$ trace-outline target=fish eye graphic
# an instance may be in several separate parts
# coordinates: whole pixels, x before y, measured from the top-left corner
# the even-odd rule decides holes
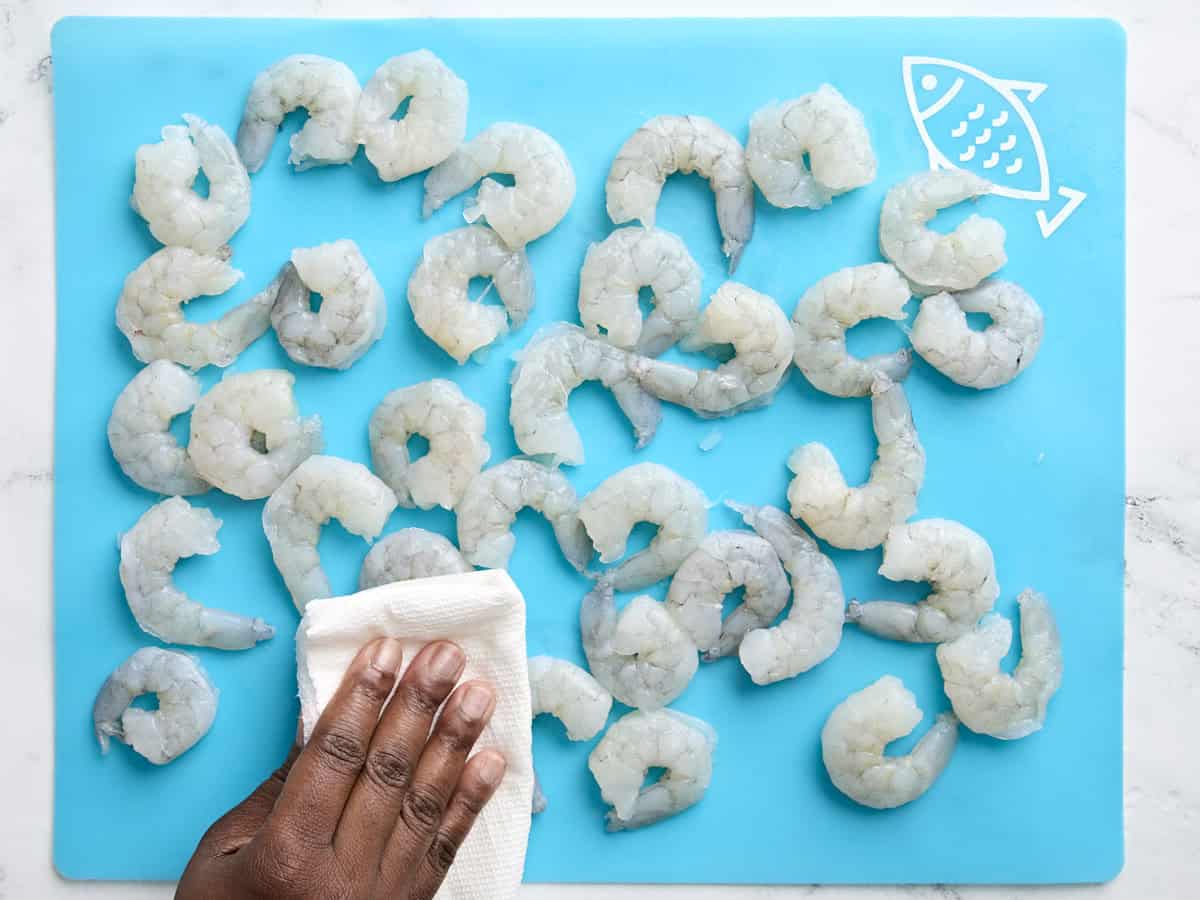
[[[930,91],[936,89],[938,82],[937,76],[931,72],[922,75],[920,83],[923,90]]]

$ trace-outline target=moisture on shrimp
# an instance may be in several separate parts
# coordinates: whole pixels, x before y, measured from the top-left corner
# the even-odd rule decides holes
[[[636,710],[624,716],[611,726],[589,756],[588,766],[600,789],[604,801],[613,807],[606,816],[608,831],[618,831],[647,826],[686,810],[701,800],[711,783],[714,751],[717,743],[717,733],[705,721],[671,710]],[[644,786],[646,775],[652,767],[666,769],[665,773],[654,783]]]
[[[998,221],[973,214],[948,234],[941,234],[927,227],[927,223],[941,210],[966,200],[989,194],[992,184],[969,172],[958,170],[927,171],[910,177],[890,189],[883,204],[879,238],[881,251],[908,279],[916,293],[924,295],[971,289],[1006,263],[1004,228]]]
[[[681,344],[685,350],[709,350],[731,344],[734,356],[714,369],[694,369],[680,364],[634,356],[632,364],[636,378],[647,391],[663,400],[687,407],[703,417],[725,416],[760,407],[770,402],[790,370],[794,354],[794,338],[790,321],[772,298],[735,282],[726,282],[715,293],[701,315],[698,326]]]
[[[419,528],[405,528],[388,535],[374,544],[365,558],[360,571],[359,589],[364,590],[386,584],[414,579],[465,573],[473,570],[455,545],[444,536]]]
[[[959,637],[972,628],[994,605],[999,593],[992,550],[980,535],[958,522],[940,519],[928,519],[892,527],[884,544],[884,557],[878,574],[893,581],[926,581],[935,589],[917,604],[880,600],[850,603],[847,612],[847,620],[880,637],[912,642],[940,643]]]
[[[580,272],[579,309],[581,321],[588,335],[645,356],[656,357],[691,332],[698,322],[702,273],[679,236],[660,229],[635,227],[617,228],[603,241],[590,245]],[[644,321],[639,304],[639,292],[644,288],[651,290],[654,308]]]
[[[323,165],[348,163],[356,153],[358,145],[354,135],[354,121],[361,91],[357,78],[345,64],[331,58],[309,54],[297,54],[282,59],[259,74],[252,85],[237,135],[237,150],[248,171],[253,174],[260,169],[270,153],[277,131],[286,115],[297,108],[304,108],[309,116],[302,127],[290,140],[290,161],[297,171]]]
[[[877,809],[891,809],[911,802],[929,790],[948,764],[957,743],[958,721],[952,713],[941,713],[909,754],[901,756],[884,755],[887,744],[912,732],[923,717],[914,697],[896,676],[886,675],[866,688],[847,697],[831,713],[821,732],[822,755],[825,767],[835,787],[855,802]]]
[[[453,153],[465,137],[468,103],[468,86],[441,59],[427,49],[421,49],[391,58],[380,66],[362,90],[356,109],[355,136],[382,180],[392,182],[425,170],[441,162]],[[396,120],[392,116],[407,97],[409,104],[402,118]]]
[[[729,262],[729,273],[735,271],[745,246],[751,238],[754,224],[754,186],[747,168],[745,153],[738,140],[710,119],[702,116],[661,115],[651,119],[638,128],[619,150],[610,170],[605,186],[607,211],[614,224],[620,225],[637,219],[647,228],[654,227],[658,202],[667,177],[677,172],[685,174],[697,173],[708,180],[715,195],[718,224],[723,241],[722,249]]]
[[[463,216],[471,224],[483,219],[510,248],[518,249],[549,232],[564,218],[574,199],[576,190],[575,174],[563,149],[549,134],[531,126],[508,122],[500,122],[489,126],[432,169],[425,178],[423,214],[426,218],[449,200],[482,180],[476,196],[467,203]],[[515,183],[508,187],[485,175],[490,173],[511,175]]]
[[[467,561],[479,567],[506,569],[517,540],[511,530],[519,511],[526,507],[534,509],[549,521],[565,558],[578,571],[583,571],[592,556],[592,545],[579,519],[579,503],[574,489],[561,472],[531,460],[513,458],[484,470],[470,482],[456,510],[459,545]]]
[[[751,177],[768,202],[781,208],[804,207],[818,209],[830,203],[834,197],[871,183],[876,176],[877,162],[863,115],[831,85],[823,84],[815,92],[781,103],[772,103],[756,111],[751,117],[746,152],[747,167]]]
[[[811,384],[819,390],[838,397],[857,397],[869,395],[875,375],[884,374],[894,381],[902,381],[911,369],[912,356],[908,349],[862,359],[849,355],[846,344],[846,331],[868,318],[882,318],[898,321],[905,320],[904,307],[911,297],[908,284],[896,269],[888,264],[876,263],[837,271],[818,282],[803,295],[792,316],[795,344],[794,362]]]
[[[701,544],[707,528],[707,499],[697,486],[665,466],[653,463],[641,463],[624,468],[608,478],[585,497],[579,507],[579,517],[600,556],[601,563],[610,563],[624,556],[629,536],[637,523],[646,522],[658,525],[658,531],[646,547],[607,570],[605,576],[616,590],[636,590],[657,582],[675,573],[684,560]]]
[[[162,765],[172,761],[197,743],[210,729],[218,707],[218,693],[197,660],[188,654],[154,647],[145,647],[136,651],[110,674],[98,693],[93,710],[94,730],[103,754],[108,752],[110,737],[126,744],[154,765]],[[150,710],[132,706],[133,699],[146,694],[155,694],[159,708]]]
[[[938,646],[936,654],[946,693],[958,718],[970,730],[1005,740],[1019,739],[1040,730],[1044,724],[1049,702],[1061,685],[1063,666],[1061,641],[1054,617],[1044,596],[1032,590],[1026,590],[1017,597],[1020,613],[1021,659],[1011,675],[1000,671],[1000,664],[1012,645],[1012,624],[997,613],[989,613],[975,628],[956,639]]]
[[[786,463],[794,476],[787,490],[792,515],[801,520],[820,538],[838,548],[862,550],[880,546],[893,526],[910,518],[917,509],[917,496],[924,479],[926,460],[903,388],[882,374],[877,374],[872,385],[872,421],[878,444],[877,454],[866,483],[858,487],[849,487],[832,452],[824,444],[810,443],[795,449]]]
[[[292,360],[305,365],[345,370],[359,359],[381,336],[386,325],[387,309],[384,292],[356,243],[346,238],[313,247],[293,249],[290,265],[284,267],[279,295],[271,311],[270,321],[282,346]],[[323,298],[318,311],[312,308],[312,292],[318,292]]]
[[[304,419],[300,416],[293,390],[296,376],[284,370],[269,369],[228,375],[196,402],[191,419],[188,452],[200,476],[225,492],[247,500],[270,496],[293,470],[323,446],[321,419],[316,415]]]
[[[120,538],[120,578],[129,607],[142,630],[164,642],[236,650],[245,649],[274,636],[274,629],[262,619],[205,607],[174,585],[173,572],[180,559],[196,555],[212,555],[220,549],[217,533],[223,523],[208,509],[194,507],[180,497],[172,497],[153,506],[142,515],[134,526]]]
[[[455,383],[444,379],[434,379],[391,391],[376,408],[368,422],[373,469],[394,490],[401,506],[428,509],[438,506],[450,510],[458,504],[471,480],[479,473],[490,456],[490,448],[485,439],[486,415],[483,408],[465,396]],[[428,452],[415,462],[410,460],[408,442],[416,434],[428,441]]]
[[[162,128],[162,142],[140,146],[135,154],[135,179],[131,202],[133,209],[146,221],[153,236],[164,245],[186,247],[203,254],[213,254],[223,247],[245,222],[250,214],[251,196],[249,176],[231,141],[221,128],[190,114],[184,114],[185,126],[173,125]],[[194,189],[195,180],[201,169],[209,183],[208,195],[202,198]]]
[[[510,327],[519,328],[525,323],[535,303],[535,288],[533,271],[524,250],[510,249],[495,231],[482,225],[471,225],[433,237],[424,246],[421,259],[408,280],[407,299],[418,327],[433,341],[461,365],[477,352],[507,334]],[[469,296],[470,282],[475,277],[491,278],[489,289],[494,288],[503,306],[486,304]]]
[[[108,440],[114,456],[121,469],[135,483],[148,490],[167,495],[195,495],[208,491],[211,485],[199,475],[185,447],[180,446],[169,430],[171,420],[194,407],[201,393],[199,380],[183,368],[165,360],[156,360],[140,370],[116,398],[107,427]]]
[[[568,404],[571,392],[586,381],[597,380],[610,391],[633,428],[637,449],[643,447],[653,438],[662,417],[660,402],[637,383],[632,370],[634,357],[626,351],[589,337],[578,327],[564,322],[540,329],[516,358],[516,364],[512,372],[509,417],[517,446],[526,454],[552,464],[580,465],[586,460],[582,440],[570,416]]]
[[[183,305],[198,297],[219,295],[229,290],[242,279],[242,274],[221,257],[201,254],[185,247],[165,247],[152,255],[126,278],[116,309],[116,324],[129,341],[134,355],[145,364],[163,358],[197,370],[205,365],[228,366],[248,346],[266,331],[282,281],[282,273],[257,295],[237,306],[215,321],[201,324],[185,320]]]
[[[932,366],[957,384],[978,389],[994,388],[1008,383],[1030,365],[1038,352],[1044,332],[1044,316],[1038,303],[1017,284],[998,280],[990,280],[973,289],[954,294],[942,293],[923,300],[911,330],[911,341],[916,352]],[[973,330],[967,321],[967,313],[984,313],[993,321],[981,332]]]

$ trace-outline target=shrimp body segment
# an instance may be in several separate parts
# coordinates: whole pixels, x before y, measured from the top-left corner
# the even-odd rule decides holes
[[[441,535],[418,528],[405,528],[388,535],[374,544],[365,558],[360,572],[359,589],[364,590],[385,584],[414,579],[469,572],[473,570],[453,543]]]

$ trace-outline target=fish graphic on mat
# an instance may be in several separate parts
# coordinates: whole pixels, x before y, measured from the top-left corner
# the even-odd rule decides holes
[[[999,79],[968,65],[948,59],[908,55],[902,60],[904,84],[909,107],[929,156],[931,169],[965,169],[991,181],[995,195],[1038,202],[1051,200],[1051,181],[1045,150],[1040,133],[1028,109],[1048,88],[1044,83]],[[1051,218],[1043,208],[1035,213],[1043,236],[1048,239],[1088,196],[1084,192],[1060,185],[1055,193],[1067,202]]]

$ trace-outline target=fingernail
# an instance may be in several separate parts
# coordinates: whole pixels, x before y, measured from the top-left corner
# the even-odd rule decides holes
[[[506,761],[497,753],[487,753],[482,756],[478,772],[480,778],[487,786],[492,787],[498,784],[502,779],[506,770]]]
[[[371,667],[388,674],[394,674],[398,672],[403,659],[403,650],[400,642],[391,638],[385,638],[379,642],[374,651],[371,661]]]
[[[433,675],[440,680],[454,680],[460,675],[464,662],[464,657],[462,651],[456,644],[446,642],[440,645],[430,661],[430,668]]]
[[[466,718],[474,721],[482,719],[488,712],[491,706],[494,694],[490,688],[480,684],[472,684],[466,688],[460,707],[463,714]]]

